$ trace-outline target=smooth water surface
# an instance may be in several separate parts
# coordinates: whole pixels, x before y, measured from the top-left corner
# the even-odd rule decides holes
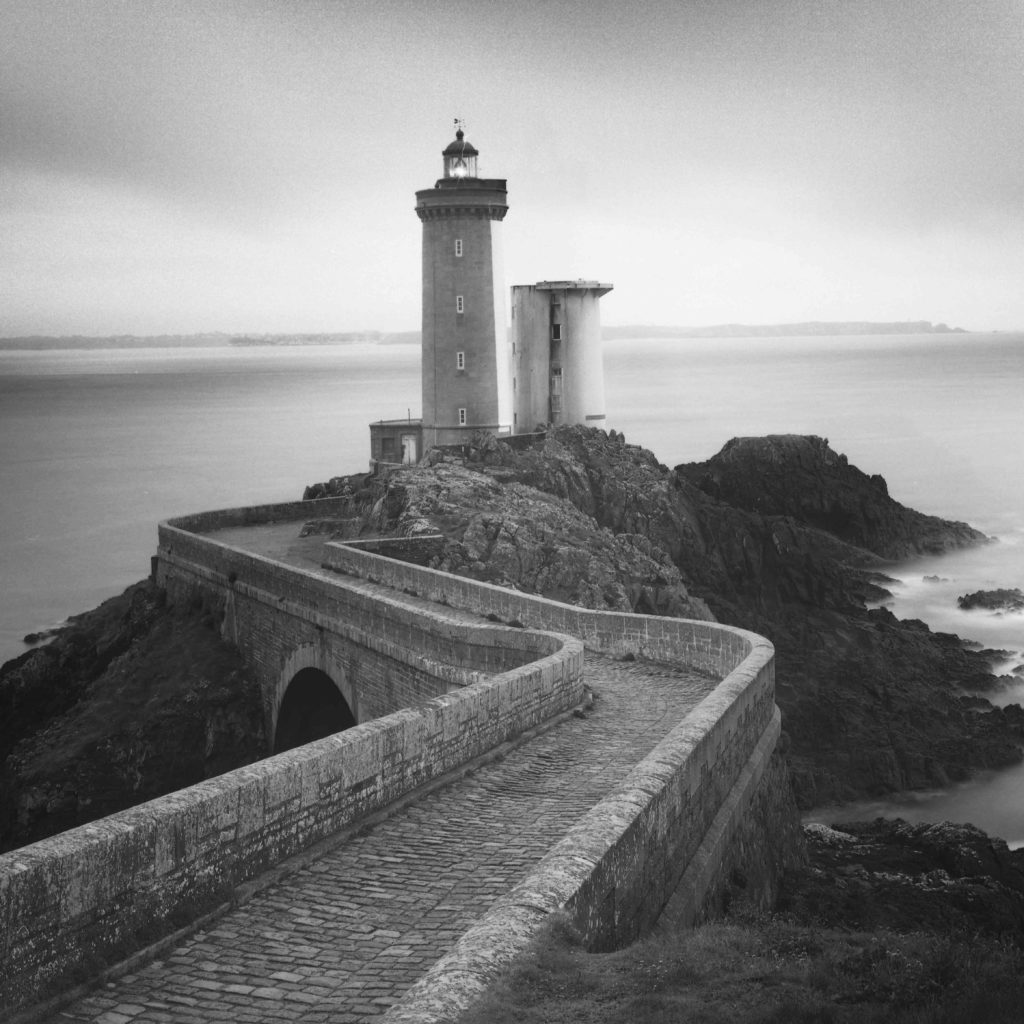
[[[187,512],[300,498],[306,484],[368,467],[368,423],[373,419],[406,415],[409,395],[419,395],[419,353],[412,346],[349,346],[32,352],[0,353],[0,661],[21,651],[20,637],[90,607],[148,574],[158,520]]]

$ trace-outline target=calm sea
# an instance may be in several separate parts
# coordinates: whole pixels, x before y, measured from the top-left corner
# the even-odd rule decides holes
[[[191,511],[300,497],[305,484],[367,467],[369,421],[419,412],[419,355],[414,346],[354,346],[0,352],[0,661],[21,652],[21,636],[93,606],[147,573],[160,518]],[[731,437],[772,433],[818,433],[866,472],[884,474],[894,498],[923,511],[968,522],[1001,539],[997,545],[931,562],[896,567],[901,581],[894,612],[1008,651],[1007,668],[1024,661],[1024,617],[959,612],[955,596],[981,587],[1024,587],[1024,476],[1020,446],[1024,433],[1024,335],[1019,334],[619,341],[605,345],[609,425],[652,450],[668,465],[707,458]],[[903,803],[897,809],[910,818],[958,817],[1024,843],[1024,768],[948,793]],[[1024,683],[1000,699],[1024,699]],[[924,575],[939,575],[946,582],[924,583]]]

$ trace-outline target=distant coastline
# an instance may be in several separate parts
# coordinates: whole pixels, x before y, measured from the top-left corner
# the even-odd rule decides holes
[[[767,325],[726,324],[698,327],[674,327],[637,325],[603,328],[603,337],[607,340],[635,337],[694,338],[735,337],[781,337],[804,336],[871,335],[934,334],[971,333],[966,329],[928,321],[885,322],[858,321],[846,322],[830,322],[812,321],[807,322]]]
[[[357,332],[278,334],[264,333],[233,334],[220,332],[183,335],[173,334],[138,336],[132,335],[98,336],[75,335],[67,336],[46,336],[40,335],[0,338],[0,350],[134,349],[287,346],[307,346],[311,345],[332,346],[360,344],[388,345],[395,344],[419,344],[420,332],[395,332],[363,331]]]
[[[38,335],[0,338],[0,350],[133,349],[164,348],[287,346],[372,344],[377,345],[420,344],[420,331],[391,332],[361,331],[357,332],[277,334],[269,333],[233,333],[217,332],[184,335],[48,336]],[[969,333],[966,329],[928,321],[886,322],[855,321],[849,322],[810,322],[769,325],[726,324],[698,327],[643,325],[605,326],[601,333],[605,340],[642,337],[659,338],[710,338],[863,335],[892,335]]]

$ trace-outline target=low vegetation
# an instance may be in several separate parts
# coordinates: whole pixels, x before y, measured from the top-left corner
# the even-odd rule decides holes
[[[1024,998],[1024,957],[1019,947],[1006,940],[967,933],[852,931],[819,927],[776,916],[745,915],[741,910],[725,921],[688,931],[656,936],[614,953],[588,954],[570,923],[557,917],[488,994],[459,1018],[459,1024],[570,1024],[679,1024],[927,1024],[1019,1024]]]
[[[0,667],[0,852],[19,847],[246,764],[264,755],[262,707],[258,687],[238,652],[219,637],[220,612],[198,597],[188,606],[168,608],[165,594],[151,581],[143,581],[69,622],[48,645],[31,650]]]

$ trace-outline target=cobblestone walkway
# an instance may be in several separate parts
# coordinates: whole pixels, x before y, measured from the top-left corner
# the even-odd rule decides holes
[[[525,875],[532,865],[711,689],[713,681],[646,661],[619,662],[587,652],[587,680],[596,695],[593,709],[582,718],[574,717],[495,762],[423,798],[259,894],[155,962],[100,989],[50,1017],[48,1021],[144,1022],[355,1022],[383,1013],[494,901]]]

